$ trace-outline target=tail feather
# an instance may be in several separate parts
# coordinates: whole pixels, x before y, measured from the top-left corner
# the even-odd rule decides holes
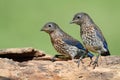
[[[101,53],[101,56],[109,56],[110,54],[109,49],[107,52]]]
[[[91,58],[94,56],[92,53],[88,52],[87,56]]]
[[[93,54],[89,52],[88,51],[87,55],[85,50],[79,50],[77,55],[75,56],[78,60],[79,58],[79,57],[84,55],[84,57],[82,58],[89,57],[91,58],[95,56]]]

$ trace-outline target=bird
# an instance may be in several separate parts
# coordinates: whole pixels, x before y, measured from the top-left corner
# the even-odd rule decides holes
[[[92,52],[97,53],[98,53],[98,54],[94,62],[93,63],[93,68],[95,69],[96,66],[98,66],[98,60],[100,55],[103,56],[108,56],[110,55],[110,51],[109,51],[107,42],[104,36],[103,35],[102,31],[100,29],[95,23],[92,19],[88,14],[84,12],[79,12],[81,13],[76,13],[73,18],[71,22],[69,23],[74,24],[76,24],[80,26],[80,35],[82,39],[84,45],[86,49]]]
[[[87,51],[86,50],[83,46],[79,41],[75,39],[71,36],[65,32],[59,27],[57,23],[53,22],[48,22],[42,27],[41,31],[43,31],[49,34],[51,41],[52,44],[56,51],[60,54],[66,57],[68,57],[73,60],[73,59],[78,58],[79,58],[78,63],[78,68],[80,64],[80,62],[84,57],[85,56],[91,57],[90,58],[92,62],[92,57],[94,56],[93,54]],[[52,58],[57,57],[58,57],[58,55],[56,55]]]

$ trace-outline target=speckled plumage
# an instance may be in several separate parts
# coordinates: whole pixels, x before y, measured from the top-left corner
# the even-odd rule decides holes
[[[44,27],[40,30],[47,32],[50,36],[50,37],[52,44],[58,53],[62,54],[63,55],[71,58],[72,59],[73,59],[79,55],[81,56],[86,54],[88,52],[86,50],[80,42],[72,37],[66,33],[61,29],[60,28],[56,23],[52,22],[49,22],[45,24]],[[88,57],[92,58],[93,57],[93,53],[92,55],[89,51],[88,53]]]
[[[95,66],[98,61],[98,59],[99,55],[106,56],[110,55],[108,48],[108,47],[107,43],[100,29],[99,28],[93,21],[87,13],[82,12],[80,13],[75,14],[75,15],[71,23],[76,23],[74,24],[80,25],[80,34],[84,44],[86,48],[87,49],[93,52],[98,53],[99,53],[99,54],[96,59],[95,62]]]

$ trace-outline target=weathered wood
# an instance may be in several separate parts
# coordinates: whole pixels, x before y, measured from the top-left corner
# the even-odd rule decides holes
[[[33,47],[29,47],[27,48],[12,48],[0,50],[0,57],[5,58],[14,59],[12,60],[19,61],[24,61],[33,59],[35,57],[40,57],[45,56],[45,53],[36,49],[32,48]]]
[[[45,53],[42,51],[35,49],[31,47],[27,47],[29,48],[11,48],[0,50],[0,57],[2,58],[6,58],[13,59],[15,61],[24,62],[22,61],[35,60],[46,60],[51,61],[53,57],[51,56],[45,56]],[[55,58],[54,61],[66,61],[69,59]]]
[[[46,60],[51,61],[53,57],[49,56],[44,56],[42,57],[34,57],[33,60]],[[68,59],[55,58],[54,57],[54,61],[67,61]]]

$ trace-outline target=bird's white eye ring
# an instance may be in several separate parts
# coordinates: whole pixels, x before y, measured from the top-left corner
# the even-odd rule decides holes
[[[51,27],[51,24],[49,24],[48,27]]]
[[[81,17],[81,15],[77,16],[77,19],[80,19]]]

